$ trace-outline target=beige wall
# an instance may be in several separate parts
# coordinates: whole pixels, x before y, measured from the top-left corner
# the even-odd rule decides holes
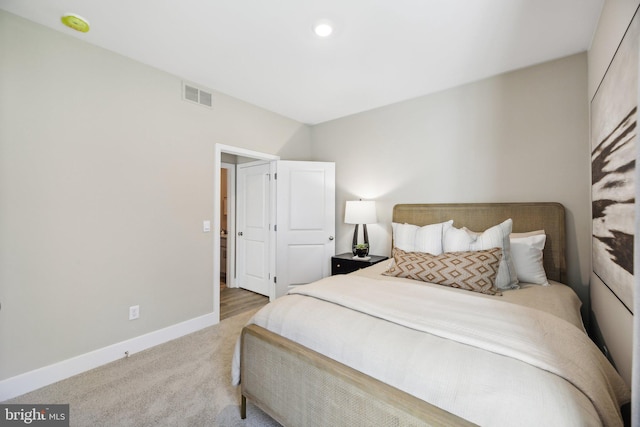
[[[0,380],[212,312],[213,308],[213,234],[202,232],[202,220],[213,219],[214,145],[220,143],[281,156],[290,159],[308,159],[310,155],[309,127],[216,92],[213,110],[181,101],[181,79],[0,11],[0,337]],[[128,307],[139,303],[141,319],[128,321]]]
[[[590,247],[590,214],[587,90],[587,54],[579,54],[570,57],[509,73],[445,91],[314,126],[312,130],[314,160],[337,161],[337,238],[336,251],[343,252],[349,250],[353,227],[343,224],[345,201],[360,198],[377,200],[379,223],[368,227],[373,254],[390,253],[391,211],[395,203],[555,201],[563,203],[567,210],[567,230],[569,282],[585,302],[588,298]]]
[[[591,273],[591,293],[592,309],[608,350],[618,369],[627,383],[631,385],[633,336],[637,337],[639,333],[633,334],[633,317],[597,276]],[[598,27],[588,54],[589,74],[589,100],[592,99],[636,10],[640,4],[639,0],[607,0],[602,11]]]
[[[605,0],[599,21],[597,30],[588,53],[589,100],[592,99],[613,57],[636,10],[640,4],[640,0]]]

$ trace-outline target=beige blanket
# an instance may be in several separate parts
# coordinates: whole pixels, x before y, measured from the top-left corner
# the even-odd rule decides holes
[[[350,275],[330,277],[316,283],[299,287],[258,313],[253,322],[313,349],[480,425],[620,425],[619,405],[629,398],[628,390],[616,372],[581,330],[550,314],[504,302],[498,299],[480,298],[469,292],[452,292],[417,284],[378,280]]]

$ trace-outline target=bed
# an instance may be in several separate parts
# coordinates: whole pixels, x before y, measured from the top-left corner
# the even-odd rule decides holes
[[[559,426],[622,425],[620,406],[630,400],[630,390],[585,333],[581,320],[579,299],[566,283],[564,207],[556,203],[514,203],[506,204],[423,204],[395,205],[393,212],[393,259],[348,275],[330,277],[299,287],[260,310],[243,330],[233,363],[233,383],[240,383],[242,396],[241,415],[245,418],[247,399],[285,426],[389,426],[408,425]],[[533,250],[540,268],[526,271],[525,281],[502,282],[508,255],[522,264],[521,240],[539,242],[541,234],[544,243]],[[415,265],[437,265],[454,262],[453,285],[431,284],[425,278],[442,281],[435,268],[416,271]],[[471,273],[457,266],[461,256],[481,266]],[[502,235],[502,248],[493,248],[491,236]],[[441,254],[431,247],[440,232]],[[468,282],[476,289],[457,289]]]

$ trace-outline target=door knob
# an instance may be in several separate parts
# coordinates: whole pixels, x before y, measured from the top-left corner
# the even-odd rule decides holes
[[[238,234],[237,232],[238,236],[243,236],[243,232],[238,232]]]
[[[334,240],[334,236],[329,236],[329,240],[331,241]]]

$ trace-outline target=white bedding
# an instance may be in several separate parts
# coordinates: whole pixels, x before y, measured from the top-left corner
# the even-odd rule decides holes
[[[477,424],[485,426],[532,425],[560,426],[621,425],[618,407],[630,398],[628,389],[614,370],[584,333],[579,317],[579,300],[568,287],[556,283],[549,287],[529,286],[494,297],[401,279],[379,276],[385,265],[362,270],[357,274],[330,277],[309,285],[301,286],[258,312],[251,322],[277,333]],[[234,360],[234,384],[239,382],[238,355],[237,351]],[[544,311],[533,309],[532,305],[542,307]]]

